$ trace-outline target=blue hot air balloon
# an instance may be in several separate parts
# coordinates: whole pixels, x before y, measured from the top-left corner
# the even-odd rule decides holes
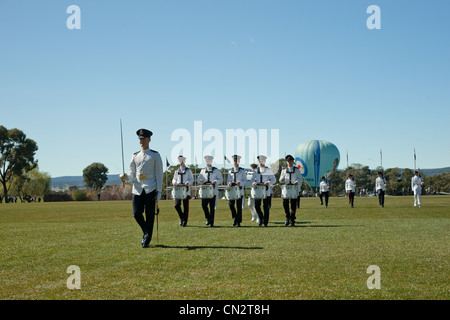
[[[319,140],[310,140],[302,143],[297,146],[295,154],[295,160],[296,164],[299,168],[304,179],[311,188],[318,188],[321,181],[321,176],[327,176],[338,167],[340,159],[340,155],[339,151],[335,145],[327,141]]]

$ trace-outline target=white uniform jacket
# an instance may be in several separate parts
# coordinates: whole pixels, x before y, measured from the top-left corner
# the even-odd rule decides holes
[[[272,192],[272,190],[271,186],[273,186],[276,182],[276,178],[273,173],[271,169],[267,167],[258,167],[253,173],[253,175],[251,179],[251,184],[255,183],[259,184],[267,182],[269,183],[269,186],[266,192],[266,196],[271,196]]]
[[[175,171],[174,176],[172,180],[172,184],[176,183],[178,185],[184,185],[188,182],[189,186],[194,182],[194,178],[192,172],[193,171],[186,167],[182,168],[181,166],[179,169]],[[190,188],[188,187],[187,187],[187,193],[189,196],[190,192]]]
[[[128,181],[133,184],[132,193],[139,196],[144,189],[147,194],[157,189],[157,200],[160,199],[163,183],[163,167],[161,158],[159,152],[149,149],[139,151],[133,154],[130,164],[129,171],[127,175]]]
[[[244,195],[244,188],[247,182],[247,174],[246,170],[240,167],[237,168],[233,167],[232,169],[228,171],[228,175],[227,184],[239,182],[240,184],[240,192],[241,196]]]
[[[380,189],[384,191],[386,191],[386,181],[384,177],[377,177],[376,180],[375,185],[376,183],[376,191],[380,190]]]
[[[356,190],[356,181],[352,179],[347,179],[345,183],[345,190],[348,191],[355,192]]]
[[[411,189],[415,192],[413,193],[419,192],[420,194],[421,190],[421,186],[423,185],[423,183],[422,179],[418,176],[413,176],[411,180]]]
[[[330,191],[329,190],[329,186],[328,182],[324,181],[321,181],[320,186],[319,184],[320,192],[321,193]]]
[[[301,185],[303,181],[303,178],[301,174],[299,169],[297,167],[293,166],[292,168],[287,167],[282,169],[279,182],[281,183],[292,184],[296,182],[298,183],[298,192],[302,191],[301,190]]]
[[[223,178],[221,173],[220,170],[214,167],[207,167],[202,169],[197,179],[197,183],[201,183],[200,180],[203,179],[203,184],[210,182],[208,183],[210,183],[215,181],[216,183],[214,186],[214,193],[217,197],[219,191],[217,186],[223,182]]]

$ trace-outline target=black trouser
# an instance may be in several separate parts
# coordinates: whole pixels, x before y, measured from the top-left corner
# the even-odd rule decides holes
[[[235,200],[229,200],[229,202],[228,203],[232,214],[232,218],[233,218],[235,223],[241,223],[242,221],[242,205],[243,197],[242,195],[239,199]],[[235,204],[237,204],[237,209],[235,208]]]
[[[152,236],[155,214],[156,195],[157,197],[156,190],[146,194],[144,189],[140,195],[133,195],[132,203],[133,205],[133,214],[135,219],[141,228],[144,234],[148,232],[148,241],[151,241]],[[145,220],[143,215],[145,209]]]
[[[255,209],[259,217],[260,223],[261,224],[262,223],[266,226],[267,226],[269,219],[271,196],[268,196],[262,200],[263,204],[264,215],[261,209],[261,200],[263,199],[255,199]]]
[[[323,196],[325,199],[325,205],[328,206],[329,191],[324,191],[326,192],[321,192],[319,195],[321,203],[322,205],[323,203]]]
[[[349,191],[348,194],[349,203],[350,203],[353,208],[354,202],[355,192],[353,192]]]
[[[297,199],[297,198],[293,199],[283,199],[283,205],[285,212],[285,216],[288,220],[295,221],[296,217]],[[289,206],[290,204],[290,208]]]
[[[216,197],[215,195],[213,198],[208,199],[202,198],[202,206],[205,216],[211,227],[214,223],[215,205]],[[209,209],[208,207],[209,205]]]
[[[377,190],[379,202],[380,205],[384,206],[384,201],[385,191],[381,189],[379,189]]]
[[[175,199],[175,206],[174,206],[180,218],[180,220],[187,222],[189,213],[189,197],[185,198],[187,199]],[[184,213],[183,210],[181,208],[181,206],[183,203]]]

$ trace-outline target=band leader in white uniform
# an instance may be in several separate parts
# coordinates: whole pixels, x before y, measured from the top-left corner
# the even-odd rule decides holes
[[[414,206],[417,206],[421,207],[421,198],[422,188],[423,182],[420,176],[418,171],[415,171],[415,175],[412,177],[411,182],[411,188],[414,193]]]
[[[232,214],[233,222],[233,226],[240,227],[242,222],[242,207],[244,196],[244,187],[247,181],[247,177],[246,170],[239,166],[241,156],[237,155],[233,155],[233,168],[228,171],[228,176],[227,183],[229,187],[234,186],[239,186],[240,192],[240,198],[236,200],[229,200],[228,203]],[[234,208],[236,204],[237,208]]]
[[[279,182],[284,183],[288,185],[291,184],[296,185],[299,193],[301,188],[300,186],[303,180],[300,171],[294,164],[294,159],[292,155],[286,155],[285,159],[287,163],[287,167],[282,169]],[[285,225],[288,226],[288,225],[295,226],[296,213],[297,205],[297,197],[293,199],[283,199],[283,205],[285,212]]]
[[[180,165],[179,169],[175,171],[172,181],[173,186],[181,185],[185,185],[186,187],[187,196],[186,199],[175,199],[175,203],[174,207],[176,210],[180,218],[180,226],[186,226],[187,224],[189,213],[190,186],[194,182],[194,178],[191,170],[185,166],[185,162],[186,158],[181,155],[177,158]],[[180,207],[183,203],[183,209]]]
[[[383,172],[379,171],[378,173],[378,177],[377,177],[375,182],[376,186],[376,192],[378,196],[379,201],[379,205],[384,208],[384,202],[386,186],[386,181],[384,177],[383,176]]]
[[[124,183],[129,183],[133,185],[132,190],[133,197],[132,201],[134,218],[141,228],[143,232],[143,236],[141,242],[143,248],[148,248],[152,237],[155,213],[155,207],[161,196],[163,181],[163,167],[160,155],[157,151],[149,149],[149,144],[151,140],[152,132],[146,129],[140,129],[135,133],[138,134],[141,150],[133,154],[130,164],[129,171],[127,174],[124,173],[119,176]],[[145,220],[143,215],[145,210]]]
[[[218,195],[218,185],[223,182],[223,178],[220,170],[212,166],[213,161],[214,157],[208,155],[204,157],[207,167],[202,169],[196,181],[201,184],[206,184],[210,183],[214,185],[214,197],[210,199],[202,199],[202,208],[204,212],[206,220],[206,224],[213,228],[214,224],[214,219],[216,203]]]
[[[271,169],[265,166],[266,161],[267,157],[263,155],[257,157],[259,162],[259,166],[256,171],[254,171],[251,181],[253,185],[264,184],[266,187],[266,198],[261,201],[260,199],[255,199],[255,208],[258,214],[260,220],[259,225],[260,227],[263,223],[266,228],[268,226],[270,210],[271,194],[270,187],[276,183],[276,179]],[[263,203],[263,212],[261,209],[261,202]]]

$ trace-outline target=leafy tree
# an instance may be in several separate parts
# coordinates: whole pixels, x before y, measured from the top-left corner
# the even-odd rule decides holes
[[[105,184],[108,179],[107,174],[109,170],[104,164],[100,163],[93,163],[87,167],[83,171],[83,176],[86,186],[94,190],[99,193]]]
[[[10,194],[16,195],[22,200],[24,196],[29,196],[36,195],[44,197],[50,192],[51,182],[51,178],[49,174],[45,172],[41,172],[36,168],[32,170],[19,176],[14,176],[11,188],[9,191]]]
[[[51,179],[50,175],[46,172],[39,172],[36,168],[26,173],[26,180],[23,186],[23,191],[24,195],[36,195],[44,197],[50,191],[51,183]]]
[[[0,150],[1,154],[0,161],[0,181],[3,187],[3,192],[6,202],[8,202],[8,190],[10,189],[14,176],[19,177],[23,174],[33,169],[37,166],[37,161],[34,157],[36,152],[38,149],[36,142],[34,140],[27,138],[24,132],[18,129],[8,129],[0,125]]]

